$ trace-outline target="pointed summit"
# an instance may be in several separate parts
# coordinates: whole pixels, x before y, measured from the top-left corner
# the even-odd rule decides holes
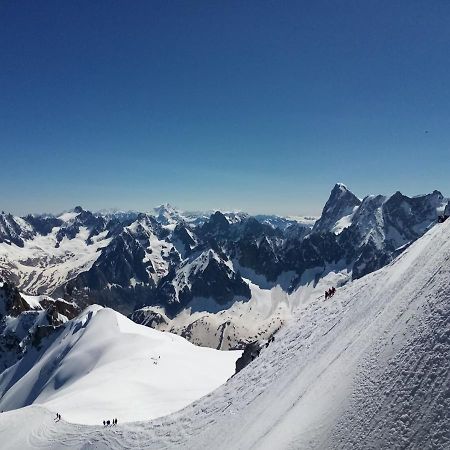
[[[315,224],[313,228],[313,232],[317,232],[334,231],[337,226],[345,228],[344,224],[340,223],[345,217],[349,218],[348,226],[351,220],[351,216],[357,207],[361,204],[361,200],[356,197],[343,183],[337,183],[332,190],[329,198],[325,205],[320,218]]]

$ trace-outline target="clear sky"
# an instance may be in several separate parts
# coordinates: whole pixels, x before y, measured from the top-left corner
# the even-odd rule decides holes
[[[29,212],[56,212],[80,204],[87,209],[116,208],[145,210],[166,201],[185,209],[235,209],[286,214],[318,214],[335,182],[345,182],[355,194],[404,192],[411,195],[439,189],[450,196],[450,2],[445,0],[283,1],[186,1],[0,0],[0,208],[18,214]]]

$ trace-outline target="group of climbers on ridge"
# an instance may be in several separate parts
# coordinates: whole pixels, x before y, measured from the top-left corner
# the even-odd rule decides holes
[[[332,297],[335,293],[336,292],[336,288],[335,287],[331,287],[331,288],[325,291],[325,300]]]

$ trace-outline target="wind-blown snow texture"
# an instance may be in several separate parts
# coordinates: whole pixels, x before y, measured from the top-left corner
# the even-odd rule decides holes
[[[126,448],[267,449],[441,449],[450,448],[450,273],[450,221],[434,227],[402,253],[396,260],[380,270],[340,288],[331,300],[318,299],[298,308],[293,319],[275,336],[275,340],[249,365],[216,391],[175,414],[152,421],[120,425],[113,429],[76,425],[65,422],[55,424],[46,409],[34,406],[0,415],[0,433],[6,448]]]

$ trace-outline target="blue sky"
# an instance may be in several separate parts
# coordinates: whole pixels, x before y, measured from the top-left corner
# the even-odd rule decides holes
[[[145,210],[165,201],[186,209],[235,209],[286,214],[312,214],[319,213],[335,181],[346,183],[359,197],[369,193],[390,193],[398,190],[411,195],[439,189],[450,196],[450,3],[446,1],[220,1],[7,1],[0,2],[0,158],[0,209],[18,213],[64,210],[78,204],[91,209],[114,207]]]

